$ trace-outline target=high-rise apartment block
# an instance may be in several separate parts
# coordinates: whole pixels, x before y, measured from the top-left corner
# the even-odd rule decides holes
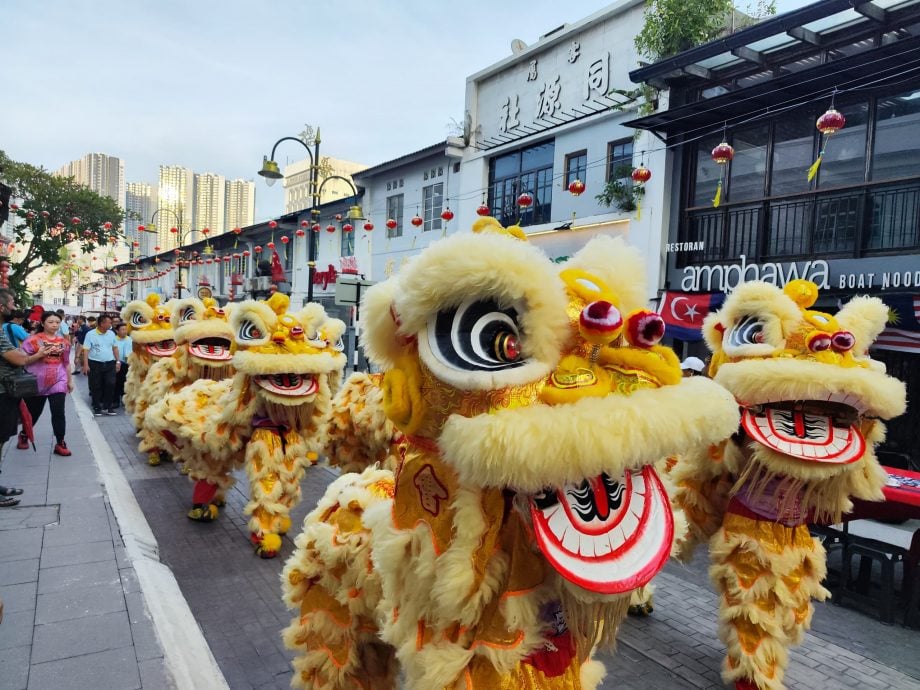
[[[124,208],[126,189],[125,181],[124,164],[120,158],[100,153],[90,153],[61,167],[55,174],[62,177],[73,177],[76,182],[86,186],[101,195],[107,196]]]
[[[151,254],[157,241],[152,233],[138,231],[138,226],[147,224],[157,207],[157,199],[156,188],[147,183],[126,183],[126,199],[125,203],[126,215],[124,227],[126,240],[132,251],[132,256],[146,256]],[[135,248],[134,242],[139,243]]]
[[[237,179],[226,181],[225,226],[222,231],[228,231],[238,227],[244,227],[254,224],[255,185],[252,181]]]
[[[226,195],[226,180],[224,176],[211,173],[196,174],[194,178],[194,187],[195,211],[194,220],[191,228],[195,234],[189,238],[200,239],[199,233],[203,228],[208,228],[212,236],[225,231]]]
[[[323,184],[323,180],[331,175],[336,175],[351,180],[351,175],[366,169],[368,165],[325,157],[320,158],[320,183],[322,187],[320,204],[352,196],[352,188],[345,182],[338,179],[331,179]],[[285,166],[283,183],[285,190],[285,212],[289,213],[309,208],[312,204],[310,185],[310,159],[305,159]]]
[[[185,236],[186,241],[193,239],[196,235],[189,235],[188,230],[194,227],[195,215],[194,172],[181,166],[160,166],[158,179],[156,228],[158,244],[162,251],[175,248],[182,238],[180,233],[170,233],[170,227],[177,227]]]

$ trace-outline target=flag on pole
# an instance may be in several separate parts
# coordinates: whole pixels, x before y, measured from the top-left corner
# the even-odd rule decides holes
[[[725,296],[722,292],[708,293],[687,293],[672,291],[666,291],[662,298],[659,313],[666,325],[665,335],[689,342],[695,342],[703,339],[701,328],[703,320],[710,312],[717,310],[724,300]]]
[[[900,294],[883,296],[883,300],[889,308],[888,326],[879,336],[873,346],[873,348],[920,354],[920,295]]]

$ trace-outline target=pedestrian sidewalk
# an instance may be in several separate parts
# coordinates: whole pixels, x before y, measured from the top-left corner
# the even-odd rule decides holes
[[[0,591],[6,611],[0,630],[0,690],[93,689],[150,690],[227,687],[170,570],[159,562],[156,542],[108,444],[90,412],[80,387],[67,401],[68,444],[72,457],[55,456],[48,409],[35,428],[37,451],[16,449],[15,437],[5,447],[0,484],[24,489],[20,506],[0,509]]]

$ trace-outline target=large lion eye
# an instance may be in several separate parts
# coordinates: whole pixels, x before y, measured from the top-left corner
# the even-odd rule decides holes
[[[744,317],[730,329],[726,337],[728,345],[735,347],[754,344],[759,344],[764,342],[764,336],[763,332],[764,324],[754,316],[749,315]]]
[[[182,311],[180,317],[179,323],[182,324],[186,323],[190,321],[196,320],[197,316],[194,307],[190,306],[186,306]]]
[[[149,322],[147,320],[140,312],[135,312],[131,314],[130,320],[132,327],[139,328],[148,325]]]
[[[237,331],[237,341],[244,343],[251,343],[263,340],[265,339],[265,334],[262,328],[252,321],[247,319],[242,319],[239,323]]]
[[[453,309],[441,311],[429,322],[428,339],[435,357],[451,367],[473,371],[491,371],[517,367],[524,363],[517,311],[513,308],[501,309],[494,300],[470,300]]]

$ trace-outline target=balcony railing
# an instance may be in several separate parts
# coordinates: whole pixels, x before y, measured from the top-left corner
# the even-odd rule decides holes
[[[691,209],[685,212],[680,231],[680,242],[703,242],[703,250],[680,255],[679,266],[714,263],[735,259],[742,254],[755,261],[782,260],[818,257],[854,258],[920,250],[920,179],[905,182],[878,184],[746,203],[730,204],[719,208]]]

